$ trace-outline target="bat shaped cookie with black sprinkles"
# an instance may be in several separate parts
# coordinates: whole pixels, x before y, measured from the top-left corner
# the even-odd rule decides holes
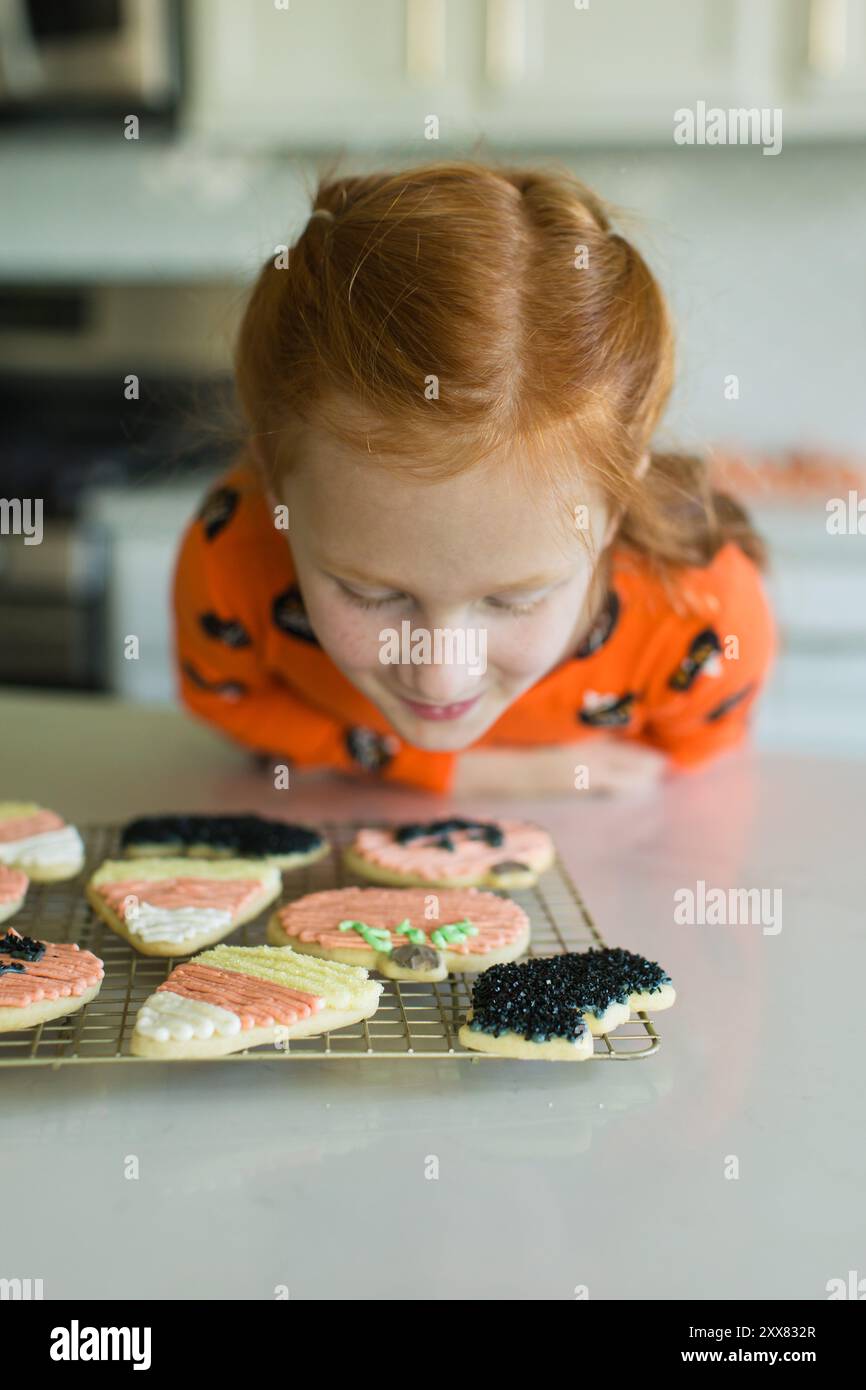
[[[310,827],[249,814],[225,815],[191,814],[167,814],[139,818],[127,824],[121,834],[121,847],[126,857],[140,858],[171,857],[185,855],[195,858],[239,858],[249,860],[261,859],[285,871],[311,863],[327,855],[330,847],[322,835]]]
[[[673,1004],[676,996],[670,977],[659,964],[621,948],[606,948],[493,966],[478,977],[473,986],[471,1009],[458,1037],[465,1048],[514,1058],[579,1061],[592,1056],[594,1035],[611,1031],[629,1018],[631,1012],[664,1010]]]

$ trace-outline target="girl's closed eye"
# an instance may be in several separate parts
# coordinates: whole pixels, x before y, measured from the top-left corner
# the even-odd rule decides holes
[[[353,589],[341,581],[336,581],[340,592],[354,605],[364,610],[378,609],[398,601],[405,601],[407,596],[402,593],[388,593],[379,595],[363,594]],[[491,597],[487,598],[483,601],[496,610],[514,616],[524,616],[536,610],[548,595],[543,594],[521,601],[509,601]]]
[[[365,610],[377,609],[400,600],[405,600],[405,595],[401,593],[369,594],[364,594],[353,589],[342,581],[335,580],[336,585],[343,596],[356,606]]]
[[[523,616],[531,613],[541,606],[548,595],[544,594],[524,601],[509,601],[493,598],[484,600],[493,608],[513,616]]]

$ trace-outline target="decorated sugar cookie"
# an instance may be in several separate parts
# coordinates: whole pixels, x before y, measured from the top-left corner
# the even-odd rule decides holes
[[[176,967],[158,990],[145,1001],[138,1013],[131,1044],[133,1054],[146,1057],[188,1059],[223,1055],[265,1043],[280,1045],[293,1038],[309,1037],[336,1030],[371,1016],[378,1007],[383,985],[368,978],[367,970],[299,954],[289,948],[253,947],[247,948],[222,945]]]
[[[90,880],[86,890],[88,900],[99,916],[142,954],[165,957],[189,955],[224,938],[238,926],[254,918],[277,897],[281,889],[280,869],[264,862],[238,859],[198,860],[189,858],[106,861]]]
[[[329,845],[316,830],[304,826],[251,815],[193,815],[144,816],[127,824],[121,833],[121,848],[127,857],[143,858],[188,855],[194,858],[228,858],[261,859],[284,870],[292,869],[317,860],[328,853]]]
[[[490,968],[473,983],[472,1007],[459,1033],[460,1043],[467,1048],[514,1058],[558,1060],[585,1060],[592,1052],[592,1035],[608,1032],[628,1020],[631,1011],[664,1010],[672,1005],[676,996],[669,975],[657,964],[627,950],[604,948]]]
[[[11,928],[4,934],[0,934],[0,1032],[11,1032],[32,1027],[77,1011],[98,994],[103,977],[103,963],[96,956],[74,944],[45,942],[21,935]]]
[[[268,939],[276,945],[291,945],[295,950],[328,959],[361,965],[395,979],[434,981],[444,979],[449,972],[480,971],[495,963],[514,960],[528,949],[531,923],[522,908],[510,899],[475,889],[398,889],[350,887],[305,895],[275,911],[268,924]]]
[[[458,816],[424,823],[410,823],[392,827],[361,829],[344,855],[348,868],[374,882],[402,885],[519,889],[533,885],[554,860],[554,847],[550,836],[542,828],[520,820],[476,821]]]
[[[0,864],[23,871],[34,882],[58,881],[74,877],[81,870],[84,860],[84,845],[76,828],[66,824],[60,816],[33,803],[0,802]]]
[[[29,881],[26,874],[22,870],[6,867],[0,863],[0,923],[5,921],[18,911],[24,901]]]

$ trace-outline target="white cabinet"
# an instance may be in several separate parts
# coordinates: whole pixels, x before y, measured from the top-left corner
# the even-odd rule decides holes
[[[431,113],[452,130],[466,128],[471,85],[466,76],[470,55],[465,36],[474,16],[475,0],[459,7],[442,0],[289,0],[284,6],[277,0],[193,0],[190,21],[189,128],[194,132],[234,145],[262,145],[278,148],[335,144],[341,147],[360,147],[398,140],[405,144],[425,139],[425,121]]]
[[[514,142],[525,140],[580,144],[618,138],[671,141],[675,111],[703,99],[707,106],[725,105],[745,98],[755,64],[755,45],[766,46],[765,25],[740,0],[591,0],[585,9],[571,0],[485,0],[486,20],[484,64],[477,92],[477,108],[485,133]]]
[[[510,145],[576,146],[617,141],[671,142],[676,111],[685,107],[783,109],[786,138],[866,133],[866,0],[362,0],[191,0],[188,130],[228,145],[288,149],[333,145],[345,150],[390,146],[408,155],[428,146],[430,117],[437,119],[442,143],[468,143],[486,137]]]
[[[782,97],[789,135],[866,135],[866,0],[791,0],[784,13],[789,22],[784,25],[778,51]]]

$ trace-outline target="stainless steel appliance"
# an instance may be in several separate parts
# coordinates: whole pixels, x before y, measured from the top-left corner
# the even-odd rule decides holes
[[[0,116],[26,118],[144,114],[171,115],[177,106],[181,85],[183,16],[181,0],[0,0]]]

